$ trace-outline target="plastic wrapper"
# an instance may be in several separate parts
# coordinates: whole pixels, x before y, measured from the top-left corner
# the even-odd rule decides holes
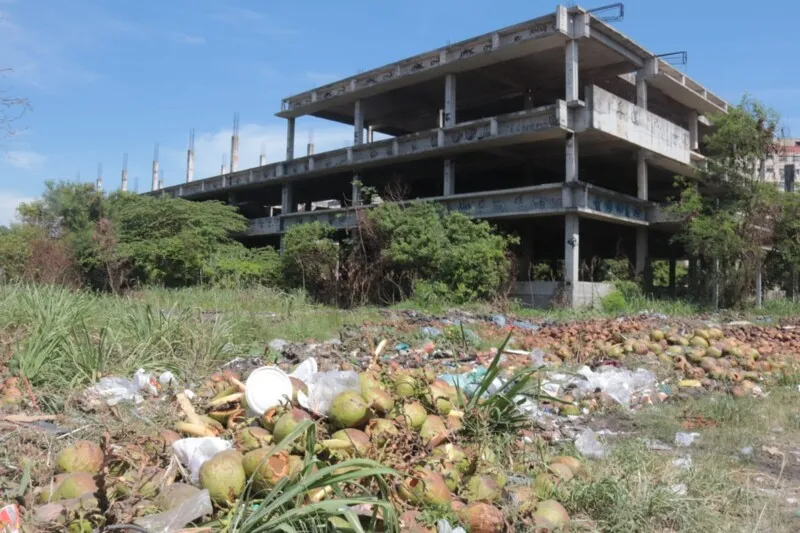
[[[164,512],[137,518],[135,524],[141,526],[151,533],[175,533],[182,530],[187,524],[213,512],[212,506],[209,494],[207,490],[202,490],[196,496],[191,498],[174,508]]]
[[[189,469],[192,483],[196,483],[199,479],[199,472],[201,465],[210,459],[220,452],[230,449],[232,446],[230,442],[217,437],[198,437],[196,438],[186,438],[175,441],[172,445],[173,451],[180,462],[183,466]]]
[[[331,404],[334,398],[343,392],[350,391],[360,392],[360,385],[357,372],[351,371],[331,371],[329,372],[322,372],[313,374],[309,381],[305,381],[308,389],[308,394],[298,393],[298,403],[302,406],[310,410],[319,415],[327,415]]]
[[[441,519],[437,521],[437,533],[466,533],[465,529],[461,527],[455,527],[454,529],[447,519]]]
[[[577,381],[578,387],[585,392],[590,392],[598,389],[625,407],[630,407],[633,397],[654,392],[657,386],[656,376],[651,372],[642,368],[632,371],[624,368],[610,367],[602,367],[596,371],[592,371],[589,367],[583,366],[577,373],[585,378],[585,381]]]
[[[120,377],[103,377],[93,386],[87,389],[87,394],[105,401],[106,405],[113,406],[125,401],[132,401],[137,404],[143,401],[143,397],[133,381],[129,379]]]
[[[691,433],[677,432],[675,438],[675,445],[679,447],[690,447],[693,443],[701,435],[698,433]]]
[[[601,459],[605,457],[607,453],[605,446],[596,438],[596,433],[587,427],[575,441],[575,447],[585,457],[593,459]]]

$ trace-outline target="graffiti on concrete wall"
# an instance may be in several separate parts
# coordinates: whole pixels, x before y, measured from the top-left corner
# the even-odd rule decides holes
[[[647,217],[647,212],[645,207],[637,203],[621,200],[621,199],[605,195],[601,195],[590,192],[588,196],[588,208],[594,211],[608,215],[642,221],[646,221]]]

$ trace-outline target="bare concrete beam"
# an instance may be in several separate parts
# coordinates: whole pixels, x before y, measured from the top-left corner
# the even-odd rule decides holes
[[[637,68],[643,68],[645,62],[639,55],[613,40],[599,31],[592,31],[590,37],[591,39],[595,40],[625,58]]]

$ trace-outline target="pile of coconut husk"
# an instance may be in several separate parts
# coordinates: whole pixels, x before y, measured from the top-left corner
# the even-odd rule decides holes
[[[504,509],[513,505],[518,516],[532,525],[554,531],[570,521],[566,510],[553,496],[576,476],[584,475],[580,459],[569,456],[555,456],[543,461],[529,429],[509,437],[518,443],[513,453],[537,458],[536,473],[518,461],[516,469],[525,475],[509,484],[509,463],[483,441],[463,429],[470,408],[464,393],[439,378],[432,368],[387,370],[375,365],[358,375],[359,388],[338,393],[324,416],[302,407],[296,397],[305,390],[305,383],[293,378],[295,396],[259,415],[249,412],[244,395],[245,377],[231,371],[215,375],[200,389],[192,401],[182,392],[173,396],[184,416],[171,428],[130,443],[76,441],[59,452],[50,482],[34,490],[38,504],[26,517],[39,529],[86,531],[104,524],[108,516],[133,521],[177,508],[206,489],[214,508],[194,522],[200,525],[225,514],[241,499],[259,500],[285,480],[300,480],[309,451],[304,437],[278,449],[301,423],[313,423],[316,444],[312,453],[325,464],[335,465],[353,458],[368,458],[397,471],[386,479],[391,485],[391,501],[397,511],[403,531],[436,531],[419,518],[423,510],[433,508],[457,518],[471,532],[503,532],[509,527]],[[195,481],[186,468],[177,461],[172,446],[185,438],[221,438],[233,445],[204,462]],[[324,488],[306,493],[308,504],[336,496]]]

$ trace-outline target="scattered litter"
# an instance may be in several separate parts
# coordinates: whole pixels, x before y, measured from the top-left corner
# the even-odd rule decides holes
[[[587,366],[583,366],[576,374],[585,377],[585,381],[577,381],[578,387],[586,393],[598,390],[606,394],[618,403],[626,407],[630,407],[634,396],[641,396],[645,394],[651,394],[656,390],[657,382],[656,376],[648,370],[640,368],[633,372],[628,369],[610,366],[602,366],[597,371],[593,371]]]
[[[607,452],[603,444],[597,440],[595,432],[587,427],[575,441],[575,447],[583,456],[594,459],[601,459],[606,456]]]
[[[700,438],[700,433],[693,433],[677,432],[675,436],[675,445],[679,447],[690,447],[696,439]]]
[[[162,387],[168,387],[174,384],[177,384],[177,379],[171,371],[166,371],[159,375],[158,381]]]
[[[751,446],[747,446],[749,447],[744,447],[739,450],[739,453],[743,456],[747,457],[751,457],[752,456],[754,452],[754,448]]]
[[[527,321],[521,321],[517,320],[517,321],[512,322],[512,326],[521,329],[529,331],[536,331],[540,329],[540,327],[531,323]]]
[[[15,504],[11,504],[0,508],[0,533],[22,533],[22,525],[21,518],[18,506]]]
[[[265,366],[257,369],[250,374],[245,385],[245,397],[249,408],[258,415],[262,415],[269,409],[278,405],[287,398],[291,399],[293,394],[293,387],[289,376],[279,368],[274,366]]]
[[[672,447],[665,443],[659,440],[647,438],[641,438],[642,441],[649,450],[658,451],[672,451]]]
[[[316,373],[305,383],[309,394],[298,393],[298,403],[308,409],[319,415],[327,415],[334,398],[343,392],[350,391],[360,392],[360,385],[357,372],[351,371],[330,371]]]
[[[143,368],[139,368],[134,375],[133,381],[134,385],[138,391],[145,392],[153,396],[158,396],[159,392],[159,385],[155,377],[145,371]]]
[[[268,343],[268,348],[278,353],[282,353],[285,347],[289,344],[286,340],[277,338],[279,339],[274,339]]]
[[[491,317],[491,321],[497,326],[501,328],[505,327],[507,323],[506,317],[505,316],[500,314],[496,314]]]
[[[677,485],[673,485],[669,488],[671,492],[679,496],[683,496],[687,494],[688,490],[688,488],[686,484],[675,484]]]
[[[481,382],[487,373],[487,369],[483,367],[478,367],[467,373],[459,375],[449,374],[438,376],[438,378],[455,387],[462,390],[467,397],[471,397],[476,391]],[[503,386],[504,381],[499,378],[495,378],[485,393],[484,396],[493,394]]]
[[[410,345],[406,343],[399,343],[394,346],[394,350],[397,351],[406,351],[410,349]]]
[[[459,527],[453,528],[451,524],[445,519],[441,519],[437,521],[437,533],[466,533],[465,528]]]
[[[199,470],[203,463],[215,456],[219,452],[231,449],[231,442],[217,437],[193,437],[176,440],[172,445],[173,450],[177,458],[183,466],[189,469],[192,482],[196,483],[199,478]]]
[[[688,457],[683,457],[677,458],[672,461],[672,465],[683,470],[690,470],[693,464],[691,457],[687,456]]]
[[[175,533],[182,530],[187,524],[213,512],[209,491],[204,489],[195,496],[188,499],[176,507],[164,512],[137,518],[134,523],[144,528],[150,533]]]
[[[431,338],[435,338],[441,336],[443,333],[440,328],[429,326],[420,328],[420,332],[424,337]]]
[[[89,387],[86,391],[87,396],[91,399],[98,399],[105,400],[106,405],[113,406],[121,402],[132,401],[137,404],[142,402],[143,398],[138,389],[132,380],[126,378],[116,377],[102,377],[95,386]]]

